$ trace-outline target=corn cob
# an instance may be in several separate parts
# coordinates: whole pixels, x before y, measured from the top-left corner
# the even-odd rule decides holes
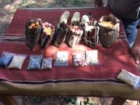
[[[69,16],[70,16],[70,12],[69,11],[65,11],[61,16],[59,22],[59,23],[63,23],[63,21],[66,25],[67,24]]]
[[[80,13],[79,12],[75,12],[72,17],[71,21],[71,25],[73,22],[79,22],[80,20]]]

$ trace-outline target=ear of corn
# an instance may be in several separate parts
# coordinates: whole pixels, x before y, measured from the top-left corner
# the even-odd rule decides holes
[[[79,23],[80,19],[80,13],[79,12],[75,12],[73,15],[72,20],[71,18],[71,23],[76,22],[78,21]]]
[[[59,23],[63,23],[64,22],[66,24],[70,15],[70,12],[69,11],[65,11],[61,16],[59,22]]]

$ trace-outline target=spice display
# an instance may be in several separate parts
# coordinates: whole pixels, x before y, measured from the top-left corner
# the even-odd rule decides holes
[[[69,11],[64,11],[60,17],[55,27],[52,23],[46,22],[43,23],[41,19],[40,18],[34,19],[29,20],[26,24],[25,31],[26,41],[26,45],[32,50],[38,44],[43,49],[47,47],[47,45],[53,45],[57,47],[59,47],[62,43],[66,43],[68,47],[72,48],[74,47],[81,42],[82,44],[86,44],[89,47],[93,49],[99,42],[99,39],[103,47],[107,47],[107,48],[113,44],[117,38],[119,34],[119,22],[120,22],[116,17],[112,15],[106,16],[102,16],[98,23],[94,18],[90,12],[89,12],[81,17],[81,16],[80,12],[74,12],[72,17]],[[80,52],[74,53],[73,52],[72,57],[74,65],[75,66],[82,66],[99,64],[98,56],[98,52],[97,50],[94,50],[90,51]],[[43,58],[42,55],[30,55],[28,69],[52,69],[52,59],[54,58]],[[68,66],[68,62],[69,52],[67,51],[61,51],[57,50],[56,55],[56,57],[54,65],[57,66]],[[70,16],[72,19],[69,21]],[[19,59],[21,58],[17,58],[15,59]],[[62,50],[61,47],[60,50]]]
[[[14,56],[11,62],[8,67],[9,68],[21,69],[24,62],[27,56],[28,55],[22,54],[18,54],[14,55]]]
[[[33,70],[40,69],[41,68],[41,64],[43,56],[41,55],[30,55],[30,57],[28,67],[29,71],[30,69],[32,70],[35,69]]]
[[[68,66],[68,55],[69,55],[68,51],[57,51],[56,55],[55,66]]]
[[[98,50],[93,50],[89,51],[86,51],[86,61],[87,65],[94,65],[99,64],[98,55]]]
[[[41,69],[52,69],[52,60],[54,59],[50,58],[43,58],[42,63]]]
[[[85,57],[85,52],[75,52],[77,53],[73,53],[72,56],[74,66],[86,66],[87,65]]]
[[[8,66],[13,58],[15,54],[10,52],[3,51],[2,55],[0,57],[0,66],[3,67],[8,67]]]
[[[140,77],[134,74],[133,74],[130,72],[123,69],[117,77],[119,79],[134,87],[136,89],[140,88]]]

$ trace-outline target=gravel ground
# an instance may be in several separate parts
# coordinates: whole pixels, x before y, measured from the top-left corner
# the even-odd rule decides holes
[[[45,8],[64,7],[78,7],[76,6],[84,7],[82,6],[89,7],[93,7],[94,5],[94,0],[75,0],[75,2],[71,2],[68,0],[34,0],[0,0],[0,40],[1,42],[4,35],[4,34],[10,23],[17,8],[22,7],[31,8],[29,7],[36,8]],[[70,98],[68,97],[40,97],[22,96],[14,96],[15,100],[20,104],[18,105],[66,105],[66,101],[63,100],[66,98]],[[107,98],[101,97],[103,98],[95,97],[89,97],[92,101],[93,103],[89,105],[110,105],[112,100],[112,98]],[[137,101],[132,101],[128,100],[125,104],[126,105],[140,105]],[[3,105],[1,102],[0,105]],[[80,98],[81,99],[84,97]],[[68,104],[71,105],[73,104]]]

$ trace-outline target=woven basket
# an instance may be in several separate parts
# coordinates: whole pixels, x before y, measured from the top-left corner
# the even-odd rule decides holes
[[[111,46],[113,44],[114,44],[119,35],[119,32],[120,22],[116,17],[112,16],[102,16],[100,19],[98,24],[100,28],[99,33],[99,38],[100,42],[102,45],[102,46],[107,48]],[[112,25],[104,25],[101,23],[108,23]]]

